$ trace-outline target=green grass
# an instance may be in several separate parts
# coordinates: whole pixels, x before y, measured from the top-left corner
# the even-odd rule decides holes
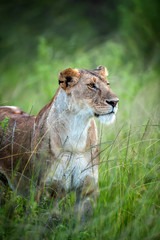
[[[76,17],[76,13],[71,13],[70,18],[66,13],[56,17],[60,22],[58,26],[54,25],[57,34],[53,36],[50,25],[46,30],[45,34],[39,34],[38,40],[34,45],[34,53],[27,51],[24,44],[17,51],[18,44],[12,47],[13,51],[0,63],[0,105],[15,105],[32,114],[36,114],[54,95],[58,86],[58,73],[67,67],[93,69],[99,65],[104,65],[108,68],[111,87],[120,99],[116,122],[109,126],[104,126],[97,123],[99,134],[99,141],[101,148],[99,172],[99,179],[100,195],[93,216],[84,227],[73,218],[73,208],[75,197],[75,193],[70,194],[60,202],[61,215],[60,219],[52,216],[55,210],[54,203],[48,199],[42,200],[38,205],[34,200],[34,192],[31,185],[31,194],[29,199],[22,198],[10,190],[0,191],[4,198],[0,210],[0,237],[5,240],[30,239],[68,239],[91,240],[95,239],[110,240],[126,240],[156,240],[160,239],[160,144],[160,134],[159,71],[157,65],[158,53],[153,48],[149,48],[150,44],[157,46],[158,33],[152,28],[146,28],[150,18],[154,21],[155,12],[146,11],[150,5],[148,0],[143,11],[138,9],[139,1],[134,1],[134,7],[129,10],[125,4],[120,7],[121,17],[120,28],[111,35],[99,37],[94,27],[84,16]],[[68,29],[68,23],[74,29],[72,18],[76,21],[77,32]],[[16,24],[17,36],[21,33],[20,28],[18,19]],[[27,33],[28,45],[32,38],[32,34]],[[140,17],[138,22],[133,15],[137,13]],[[137,23],[139,27],[140,34],[136,32]],[[8,38],[12,46],[14,42],[12,38]],[[24,27],[22,33],[26,33],[28,29]],[[64,27],[59,34],[59,26]],[[150,49],[149,58],[145,57]],[[62,12],[62,6],[59,6],[59,11]],[[102,24],[101,29],[106,26]],[[82,31],[85,38],[81,36]],[[48,22],[43,25],[48,26]]]
[[[159,196],[160,181],[159,176],[159,159],[160,149],[159,151],[160,136],[159,125],[155,125],[149,121],[146,125],[134,127],[131,126],[113,127],[109,130],[103,127],[102,149],[99,176],[100,195],[94,214],[86,226],[82,226],[74,219],[72,214],[73,210],[73,205],[75,197],[73,192],[60,202],[61,216],[59,220],[53,217],[54,208],[49,201],[49,199],[38,204],[33,199],[33,191],[29,200],[24,199],[9,192],[8,200],[1,208],[0,226],[2,239],[94,239],[159,239],[159,226],[160,222],[159,213],[160,213]],[[111,139],[105,136],[107,131],[113,136]]]

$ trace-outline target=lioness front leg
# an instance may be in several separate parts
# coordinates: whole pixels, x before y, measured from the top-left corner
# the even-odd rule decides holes
[[[82,222],[86,222],[93,214],[92,202],[94,204],[96,201],[99,194],[99,192],[98,183],[96,183],[94,177],[88,176],[86,176],[81,186],[76,189],[76,198],[75,209],[75,213]]]

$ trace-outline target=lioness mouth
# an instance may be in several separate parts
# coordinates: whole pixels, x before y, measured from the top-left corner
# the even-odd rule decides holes
[[[115,112],[111,111],[111,112],[104,114],[100,114],[94,113],[94,116],[97,117],[102,116],[109,115]]]

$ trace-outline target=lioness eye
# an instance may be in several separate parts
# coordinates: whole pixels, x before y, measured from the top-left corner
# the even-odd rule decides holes
[[[90,83],[89,85],[88,83],[88,87],[93,88],[91,89],[96,89],[97,88],[95,84],[94,83]]]
[[[107,81],[107,85],[110,85],[109,81],[108,83]]]

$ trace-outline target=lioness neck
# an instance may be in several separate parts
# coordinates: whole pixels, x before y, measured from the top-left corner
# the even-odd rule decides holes
[[[59,90],[50,108],[50,109],[47,120],[47,124],[51,138],[58,137],[59,141],[60,148],[63,148],[64,151],[77,152],[81,152],[85,151],[86,146],[88,129],[89,129],[90,125],[90,121],[92,116],[89,112],[86,106],[86,109],[81,109],[80,106],[77,106],[75,99],[69,95],[68,95],[61,89],[59,89]],[[55,146],[51,146],[54,147],[55,149]]]

